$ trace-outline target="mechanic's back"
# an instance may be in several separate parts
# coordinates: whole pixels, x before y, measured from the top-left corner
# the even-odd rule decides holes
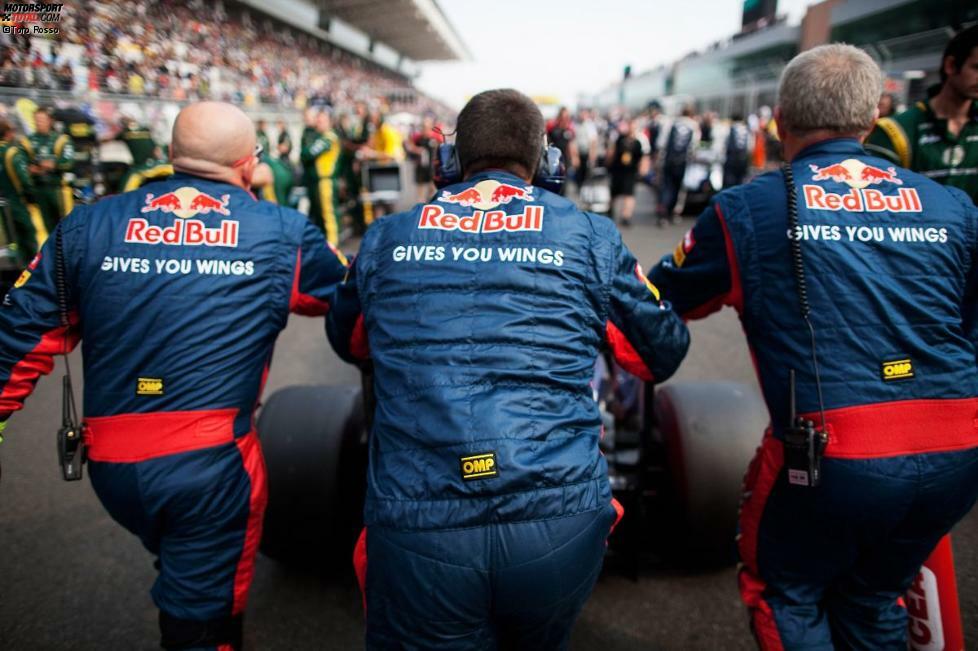
[[[874,123],[883,74],[864,51],[841,43],[810,49],[791,60],[781,78],[776,122],[788,165],[719,195],[672,254],[664,258],[649,274],[685,318],[701,318],[727,304],[738,310],[771,416],[771,425],[747,474],[740,514],[741,593],[762,649],[906,649],[907,610],[899,601],[938,541],[970,509],[978,495],[978,379],[973,338],[962,313],[973,306],[978,237],[978,212],[965,194],[866,153],[859,140]],[[800,433],[790,411],[794,407],[826,432],[826,438]],[[797,376],[797,403],[790,394],[792,370]],[[807,324],[802,305],[811,308]]]
[[[160,575],[153,590],[165,648],[185,648],[188,640],[201,647],[240,643],[241,620],[260,533],[266,493],[263,462],[254,429],[253,414],[276,336],[292,311],[323,315],[333,288],[345,273],[345,264],[327,246],[323,236],[299,213],[257,200],[247,190],[255,164],[253,125],[243,113],[228,105],[201,102],[182,111],[174,127],[174,165],[183,172],[148,187],[78,208],[63,222],[9,295],[0,317],[0,421],[19,409],[39,376],[52,370],[51,356],[84,340],[86,442],[93,487],[111,515],[160,557]],[[59,239],[63,250],[65,287],[72,323],[68,337],[59,322],[56,246]]]
[[[605,461],[597,449],[601,423],[589,385],[598,348],[604,339],[632,371],[662,381],[677,367],[689,341],[685,327],[667,306],[662,306],[609,219],[579,212],[571,202],[529,183],[543,147],[543,119],[531,101],[515,91],[488,91],[473,98],[458,118],[457,150],[465,180],[448,186],[431,203],[378,221],[367,233],[349,279],[340,289],[328,322],[332,342],[347,360],[369,355],[374,364],[377,405],[371,439],[366,521],[367,646],[382,648],[407,640],[424,648],[481,648],[507,639],[527,648],[562,647],[600,569],[606,537],[618,514],[612,503]]]

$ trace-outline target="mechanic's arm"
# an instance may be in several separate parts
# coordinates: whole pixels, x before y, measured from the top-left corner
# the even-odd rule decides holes
[[[659,289],[664,300],[670,301],[677,312],[686,320],[704,317],[718,310],[725,305],[730,305],[741,311],[742,296],[740,291],[736,261],[728,258],[733,249],[728,246],[728,235],[718,207],[710,206],[700,216],[691,230],[687,232],[672,254],[667,255],[650,271],[649,278]]]
[[[36,199],[35,186],[29,168],[27,155],[20,149],[15,147],[11,147],[6,150],[4,164],[6,173],[18,194],[28,203],[34,203]]]
[[[686,354],[689,344],[689,334],[685,325],[667,302],[661,302],[657,288],[645,277],[639,264],[616,233],[613,275],[610,289],[609,316],[606,326],[606,338],[617,362],[627,371],[646,381],[662,382],[673,374]]]
[[[348,363],[357,364],[367,360],[370,356],[357,282],[357,276],[362,256],[358,256],[350,266],[346,279],[337,288],[332,308],[327,316],[326,329],[329,341],[339,357]]]
[[[70,172],[74,163],[74,147],[71,137],[66,134],[61,134],[56,141],[53,150],[56,160],[56,167],[59,172]]]
[[[32,392],[39,377],[50,373],[54,366],[53,356],[70,352],[79,341],[78,316],[73,305],[69,303],[69,321],[72,325],[68,334],[61,325],[56,282],[56,240],[66,221],[58,225],[37,256],[23,273],[4,299],[0,312],[0,423],[5,423],[14,412],[22,408],[26,398]],[[64,243],[66,258],[70,259],[68,238]]]
[[[323,316],[330,310],[334,292],[347,273],[347,260],[341,252],[326,240],[324,234],[310,222],[305,221],[302,240],[297,256],[295,273],[290,301],[290,312],[306,316]]]

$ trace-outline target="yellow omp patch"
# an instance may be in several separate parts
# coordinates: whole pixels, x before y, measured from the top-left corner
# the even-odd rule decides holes
[[[14,288],[19,288],[26,284],[32,275],[30,271],[24,270],[17,279],[14,284]]]
[[[640,263],[636,263],[635,270],[636,276],[645,284],[647,288],[653,295],[657,302],[661,300],[659,291],[655,285],[646,277]]]
[[[164,391],[164,382],[162,378],[153,378],[141,377],[137,379],[136,395],[163,395]]]
[[[676,247],[673,254],[674,265],[678,268],[682,267],[683,263],[685,262],[686,256],[682,241]]]
[[[891,381],[905,379],[910,379],[914,377],[914,372],[911,360],[908,358],[889,361],[882,362],[881,376],[884,381]]]
[[[463,480],[483,479],[498,476],[498,469],[496,463],[495,452],[489,452],[460,458],[460,469]]]

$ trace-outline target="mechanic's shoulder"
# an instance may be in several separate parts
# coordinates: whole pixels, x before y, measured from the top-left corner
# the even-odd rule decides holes
[[[610,242],[614,244],[621,241],[621,234],[613,220],[607,216],[591,212],[576,210],[579,215],[583,216],[595,238],[604,241]]]
[[[307,217],[295,209],[261,199],[257,199],[253,210],[266,215],[276,215],[280,220],[283,232],[296,242],[301,241],[306,225],[310,223]]]

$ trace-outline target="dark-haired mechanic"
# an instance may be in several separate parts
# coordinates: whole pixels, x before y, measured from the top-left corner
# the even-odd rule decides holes
[[[894,117],[880,119],[866,142],[867,151],[884,157],[896,164],[920,173],[940,183],[960,188],[969,194],[973,202],[978,203],[978,24],[961,31],[948,43],[940,63],[941,86],[937,94],[926,101],[916,102],[912,107]]]
[[[663,381],[673,373],[688,348],[688,330],[667,304],[662,303],[609,219],[579,211],[573,203],[534,184],[545,140],[544,119],[530,98],[512,90],[492,90],[474,96],[458,116],[456,144],[461,171],[430,203],[378,220],[367,232],[349,276],[339,289],[326,327],[339,356],[351,362],[373,361],[377,405],[370,441],[370,462],[364,531],[354,556],[365,593],[367,648],[482,649],[566,649],[573,622],[590,594],[601,567],[607,535],[623,511],[612,500],[605,461],[598,448],[601,425],[589,384],[599,347],[606,341],[624,367],[648,381]]]
[[[160,613],[161,645],[167,649],[241,649],[243,613],[253,575],[267,493],[264,465],[253,415],[278,334],[291,312],[324,315],[334,288],[347,272],[342,256],[330,250],[321,232],[296,211],[258,200],[248,191],[256,164],[254,125],[241,110],[229,104],[205,102],[184,107],[174,123],[172,151],[176,174],[165,180],[76,209],[61,223],[7,297],[0,313],[0,433],[31,392],[40,376],[52,371],[54,355],[66,353],[84,339],[86,445],[93,488],[110,515],[158,557],[159,573],[151,593]],[[56,241],[63,246],[69,328],[62,326],[58,295]]]
[[[973,344],[966,338],[962,310],[978,250],[978,213],[965,194],[865,153],[859,141],[874,123],[883,77],[867,53],[849,45],[826,45],[802,53],[789,63],[781,78],[776,120],[793,181],[799,227],[790,226],[785,173],[773,172],[721,193],[675,250],[649,276],[686,318],[703,317],[727,304],[738,311],[752,351],[772,423],[746,476],[738,543],[742,563],[738,584],[761,649],[907,649],[907,609],[898,601],[938,541],[969,511],[978,495],[978,374]],[[789,375],[797,374],[797,409],[827,435],[810,438],[816,450],[824,444],[820,483],[813,488],[805,435],[798,455],[790,419]],[[798,244],[813,335],[803,317],[792,240]]]

